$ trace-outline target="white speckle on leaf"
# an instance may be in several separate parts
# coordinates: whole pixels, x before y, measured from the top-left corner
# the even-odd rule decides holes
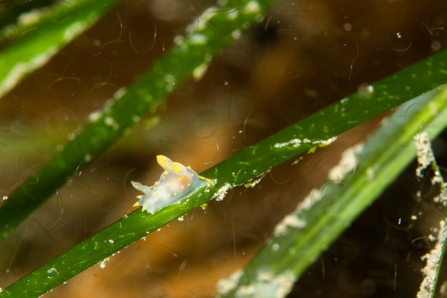
[[[191,34],[196,31],[200,31],[204,29],[206,26],[208,21],[218,12],[218,8],[216,7],[211,7],[207,9],[196,19],[196,20],[189,25],[187,26],[186,31],[187,33]]]
[[[288,142],[280,143],[273,144],[275,145],[273,147],[278,149],[284,147],[288,146],[289,145],[293,145],[293,147],[297,147],[301,145],[302,141],[299,139],[293,139]]]
[[[358,89],[357,95],[361,98],[366,98],[372,94],[374,93],[374,87],[371,85],[366,85],[365,87],[365,84],[361,84]]]
[[[164,77],[164,79],[166,83],[166,90],[170,92],[171,91],[172,91],[174,87],[176,82],[176,78],[172,75],[170,74],[166,74]]]
[[[175,83],[176,79],[174,78],[176,77],[171,74],[167,74],[165,75],[164,76],[164,80],[168,83]]]
[[[64,35],[63,37],[65,42],[68,42],[72,40],[77,37],[80,33],[84,31],[84,29],[90,25],[91,23],[95,21],[95,20],[90,19],[89,22],[82,21],[78,22],[76,22],[71,25],[65,30]]]
[[[270,271],[265,269],[261,269],[256,276],[254,280],[252,279],[249,285],[241,285],[233,296],[238,297],[254,298],[263,297],[268,297],[279,298],[286,297],[292,288],[295,281],[295,276],[291,270],[287,270],[277,275]],[[241,276],[239,276],[234,284],[233,288],[227,287],[230,289],[225,292],[218,292],[224,295],[230,293],[238,283]]]
[[[180,47],[174,48],[173,51],[174,51],[175,48],[175,53],[177,54],[182,53],[187,53],[189,49],[186,43],[184,43],[179,46]],[[178,48],[178,50],[176,49]]]
[[[295,211],[296,215],[297,214],[303,210],[309,210],[316,202],[320,201],[323,196],[323,192],[318,189],[313,189],[306,197],[297,207]]]
[[[94,122],[98,120],[102,115],[102,112],[100,111],[95,111],[91,113],[90,113],[88,117],[88,118],[90,122]]]
[[[89,163],[90,162],[92,158],[91,158],[90,154],[86,154],[84,157],[84,162]]]
[[[29,26],[39,21],[43,14],[44,10],[39,9],[36,9],[20,14],[18,18],[17,19],[17,25]]]
[[[270,172],[270,169],[265,172],[259,175],[255,178],[251,179],[244,184],[244,185],[247,189],[249,187],[254,188],[266,175],[266,174]],[[257,170],[253,171],[256,172],[256,171]]]
[[[278,224],[276,226],[274,232],[274,236],[283,236],[287,234],[289,230],[290,229],[297,228],[301,228],[305,226],[306,226],[306,222],[298,218],[296,214],[290,214],[286,216],[285,216],[283,220]]]
[[[114,130],[118,130],[119,126],[112,117],[108,116],[104,118],[104,122],[107,126],[111,126]]]
[[[75,134],[73,133],[68,133],[67,135],[67,139],[70,140],[74,140],[75,138]]]
[[[195,33],[189,36],[189,40],[191,44],[202,45],[207,43],[208,41],[208,37],[206,35],[198,33]]]
[[[249,297],[255,293],[256,289],[253,285],[243,285],[245,286],[240,286],[236,294],[236,297]]]
[[[264,282],[268,282],[272,280],[274,276],[273,273],[267,270],[260,270],[257,275],[257,280],[260,281]]]
[[[231,184],[227,183],[225,183],[225,185],[220,188],[213,196],[216,200],[217,201],[222,201],[227,193],[231,188]]]
[[[113,95],[113,99],[115,100],[121,98],[125,94],[127,93],[127,89],[126,87],[122,87],[120,88],[116,91],[115,92]]]
[[[323,147],[327,146],[331,144],[336,140],[337,140],[337,136],[331,138],[330,139],[324,140],[317,140],[312,142],[312,144],[317,144],[321,147]]]
[[[274,144],[274,145],[273,147],[278,149],[289,145],[289,143],[287,142],[283,143],[278,143]]]
[[[208,67],[207,63],[202,63],[193,70],[193,77],[195,81],[199,81],[204,75],[205,74]]]
[[[139,116],[135,115],[132,117],[132,121],[135,123],[136,123],[140,122],[141,118]]]
[[[226,17],[228,18],[226,19],[232,20],[236,19],[238,17],[239,13],[240,12],[236,9],[232,11],[228,13],[227,13]]]
[[[246,6],[244,9],[244,13],[247,14],[251,14],[258,13],[260,11],[260,7],[258,2],[256,1],[250,1]]]
[[[184,40],[184,36],[182,35],[177,35],[175,36],[173,41],[175,45],[180,46],[182,43],[183,45]]]
[[[53,267],[47,270],[48,275],[49,274],[55,272],[57,272],[56,268]]]
[[[277,286],[276,289],[274,298],[286,297],[287,295],[291,290],[295,282],[295,277],[291,270],[286,270],[285,272],[277,276],[274,280]]]
[[[235,30],[231,33],[232,38],[236,40],[240,38],[241,36],[241,31],[237,29]]]
[[[106,262],[109,261],[109,257],[107,257],[107,258],[101,261],[100,262],[99,264],[101,269],[102,269],[106,268]]]
[[[241,276],[242,276],[243,272],[242,270],[238,270],[231,275],[227,278],[221,279],[217,284],[217,290],[221,295],[225,295],[232,291],[237,285]]]
[[[330,170],[328,175],[328,179],[339,182],[344,178],[347,173],[353,171],[357,164],[357,160],[356,155],[361,152],[363,148],[363,144],[359,144],[355,146],[350,148],[349,148],[343,152],[341,162],[340,160],[339,164]]]

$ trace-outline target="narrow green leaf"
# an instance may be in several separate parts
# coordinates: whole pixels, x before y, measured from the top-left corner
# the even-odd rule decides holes
[[[314,190],[297,208],[292,214],[285,217],[275,230],[274,236],[243,270],[238,271],[229,278],[219,282],[218,287],[221,297],[258,297],[261,293],[270,297],[285,297],[295,282],[318,257],[385,189],[416,156],[415,135],[425,130],[433,139],[447,126],[447,89],[441,90],[436,89],[402,105],[379,130],[370,137],[366,144],[351,149],[329,180],[320,190]],[[341,180],[347,173],[346,178]]]
[[[88,28],[95,23],[104,12],[112,7],[119,0],[104,0],[100,1],[78,0],[66,2],[63,1],[51,8],[44,8],[40,10],[35,10],[21,16],[21,22],[15,25],[8,26],[0,31],[0,42],[7,40],[12,40],[0,54],[0,97],[7,93],[27,75],[44,64],[63,47]]]

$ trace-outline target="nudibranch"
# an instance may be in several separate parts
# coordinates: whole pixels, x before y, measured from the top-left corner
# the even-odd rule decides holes
[[[142,206],[142,210],[153,214],[164,207],[176,204],[188,196],[200,189],[212,183],[211,180],[200,176],[188,166],[188,168],[177,162],[173,162],[168,158],[162,155],[157,155],[157,161],[164,170],[160,178],[154,185],[150,187],[134,181],[131,181],[132,186],[145,194],[137,196],[140,202],[136,202],[133,206]]]

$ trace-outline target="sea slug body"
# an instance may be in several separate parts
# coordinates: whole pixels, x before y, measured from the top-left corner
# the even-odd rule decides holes
[[[186,167],[177,162],[173,162],[168,158],[162,155],[157,155],[157,161],[164,171],[157,182],[152,186],[147,186],[135,181],[131,181],[132,186],[145,194],[137,196],[140,202],[136,202],[133,206],[142,206],[142,210],[153,214],[164,207],[176,204],[190,195],[213,182],[211,180],[200,176],[194,171],[190,167]]]

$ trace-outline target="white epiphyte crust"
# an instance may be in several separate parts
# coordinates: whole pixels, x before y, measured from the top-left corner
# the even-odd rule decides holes
[[[137,196],[139,202],[135,203],[134,206],[143,206],[142,210],[153,214],[164,207],[176,204],[188,196],[200,189],[210,184],[211,180],[202,177],[193,171],[190,167],[186,167],[177,162],[173,162],[168,158],[162,155],[157,155],[157,161],[164,170],[160,178],[154,185],[149,187],[138,182],[130,181],[134,188],[144,193],[145,194]]]

